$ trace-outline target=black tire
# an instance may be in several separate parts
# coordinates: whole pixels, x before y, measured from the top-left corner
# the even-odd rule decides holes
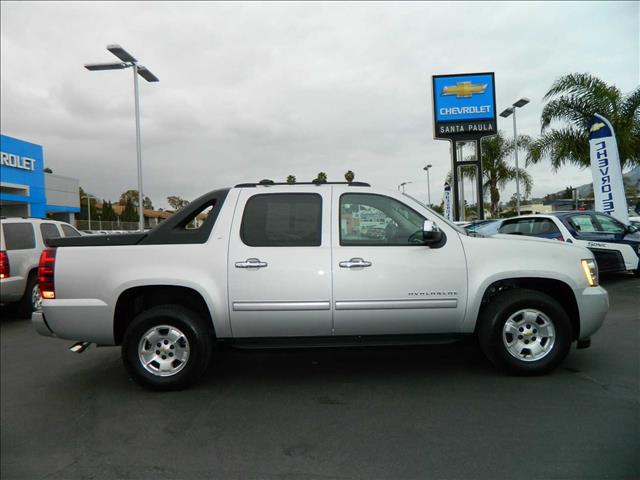
[[[145,388],[164,391],[184,389],[199,380],[209,365],[213,347],[213,331],[207,320],[203,319],[196,313],[179,305],[163,305],[150,308],[136,316],[126,330],[122,344],[122,359],[129,374],[134,381]],[[163,325],[175,327],[185,336],[188,343],[188,357],[179,371],[169,376],[162,376],[153,373],[146,369],[139,356],[138,347],[145,334],[154,327]]]
[[[30,319],[34,310],[34,305],[32,299],[34,288],[36,288],[38,284],[37,274],[35,272],[31,272],[29,275],[26,286],[25,291],[22,297],[19,301],[16,306],[16,315],[20,318],[26,319]]]
[[[525,289],[512,289],[496,295],[480,313],[478,332],[479,342],[484,353],[494,365],[513,374],[528,375],[534,375],[546,373],[556,368],[568,354],[573,338],[571,324],[567,314],[558,301],[548,295],[538,291]],[[554,343],[545,356],[537,360],[526,361],[511,354],[503,341],[503,328],[507,320],[514,314],[523,309],[534,309],[546,315],[552,324],[555,331]]]

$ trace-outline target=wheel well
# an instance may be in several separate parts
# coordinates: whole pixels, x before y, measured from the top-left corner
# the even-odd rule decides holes
[[[580,322],[578,306],[575,296],[570,286],[561,281],[553,279],[531,277],[533,278],[519,278],[505,279],[492,283],[485,291],[482,299],[480,311],[486,306],[494,296],[506,290],[517,288],[524,288],[539,291],[548,295],[558,301],[569,317],[572,328],[573,339],[579,338],[580,330]]]
[[[192,310],[208,321],[213,335],[215,336],[215,332],[210,311],[202,296],[197,291],[187,287],[160,285],[134,287],[121,293],[116,304],[114,318],[114,338],[116,345],[120,345],[129,324],[134,317],[144,310],[159,305],[175,304],[183,306]]]

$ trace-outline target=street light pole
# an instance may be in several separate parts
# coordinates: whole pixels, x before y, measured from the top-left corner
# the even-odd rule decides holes
[[[413,183],[412,181],[407,181],[409,182],[402,182],[402,183],[398,185],[399,192],[402,187],[402,193],[405,193],[405,185]]]
[[[139,231],[144,231],[144,200],[142,184],[142,170],[141,147],[140,118],[139,105],[138,71],[138,67],[135,62],[132,67],[134,84],[135,110],[136,136],[137,160],[138,184],[138,195]]]
[[[519,175],[518,152],[518,144],[516,114],[516,109],[520,108],[529,103],[529,99],[525,98],[521,98],[510,107],[500,113],[500,117],[506,118],[513,114],[514,147],[514,153],[516,173],[516,209],[517,215],[520,215],[520,194]]]
[[[516,175],[516,212],[519,217],[520,214],[520,196],[519,173],[518,153],[517,138],[516,111],[514,107],[513,112],[513,120],[514,142],[514,148]]]
[[[90,198],[88,195],[86,196],[87,200],[88,220],[88,229],[91,230],[91,219],[90,202]]]
[[[90,206],[91,208],[90,201],[90,197],[96,198],[89,194],[86,194],[84,198],[88,199],[87,200],[88,221],[88,229],[91,230],[91,215]]]
[[[108,50],[122,61],[117,63],[85,64],[85,68],[91,71],[114,70],[129,68],[133,69],[136,136],[137,163],[138,185],[138,204],[139,230],[144,231],[144,199],[142,187],[142,162],[141,145],[140,122],[138,76],[139,75],[149,82],[158,82],[159,80],[150,70],[143,66],[139,65],[137,59],[130,54],[119,45],[107,45]]]
[[[433,165],[429,164],[422,169],[426,171],[427,175],[427,206],[431,207],[430,194],[430,182],[429,171],[432,166]]]

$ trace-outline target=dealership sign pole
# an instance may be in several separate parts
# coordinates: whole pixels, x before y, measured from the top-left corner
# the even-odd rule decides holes
[[[592,171],[595,202],[595,210],[609,214],[624,223],[629,225],[628,208],[625,196],[623,179],[617,144],[613,127],[605,117],[595,114],[590,123],[589,128],[590,157]]]
[[[434,138],[451,141],[452,167],[453,220],[460,220],[459,167],[463,165],[474,165],[476,169],[478,219],[484,219],[484,207],[483,180],[480,139],[485,136],[495,135],[497,131],[494,72],[439,75],[432,76],[432,85],[434,124]],[[475,142],[475,154],[472,160],[466,162],[458,152],[458,143]]]

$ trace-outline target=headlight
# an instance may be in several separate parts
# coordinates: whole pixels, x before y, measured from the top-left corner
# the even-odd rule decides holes
[[[582,259],[581,262],[582,268],[586,277],[589,286],[593,287],[599,285],[598,270],[597,265],[594,259]]]

